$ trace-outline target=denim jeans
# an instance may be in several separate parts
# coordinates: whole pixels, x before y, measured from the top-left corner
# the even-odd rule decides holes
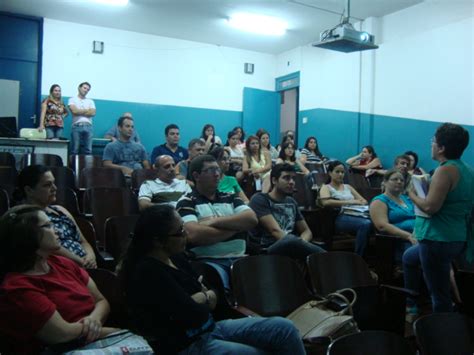
[[[356,233],[355,249],[355,253],[359,255],[363,256],[366,249],[368,243],[369,237],[372,227],[372,223],[370,219],[342,214],[341,214],[336,217],[335,226],[336,232],[343,232]]]
[[[232,320],[225,320],[217,322],[215,328],[210,332],[205,334],[197,341],[192,344],[179,354],[282,354],[301,355],[305,354],[304,346],[298,331],[294,326],[292,322],[282,317],[274,317],[268,318],[256,317],[254,318],[244,318]]]
[[[422,240],[418,244],[413,246],[406,250],[403,256],[403,267],[404,271],[405,287],[419,292],[422,274],[431,297],[434,312],[453,312],[452,303],[450,281],[450,274],[451,262],[464,251],[466,242],[443,242],[427,240]],[[413,299],[407,298],[407,306],[414,306],[415,303]]]
[[[63,129],[62,127],[47,127],[45,128],[47,139],[57,138],[61,138],[62,137]]]
[[[72,127],[72,154],[83,154],[88,155],[92,154],[92,144],[93,132],[92,125],[86,124],[74,124]],[[81,144],[83,147],[83,151],[80,152]]]
[[[305,241],[299,237],[292,234],[288,234],[283,238],[277,241],[269,247],[268,246],[267,252],[268,254],[281,255],[289,257],[295,259],[306,261],[306,257],[312,254],[317,253],[325,252],[325,250],[314,244]]]

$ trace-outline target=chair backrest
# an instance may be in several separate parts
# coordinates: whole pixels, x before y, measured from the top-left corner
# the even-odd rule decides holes
[[[368,286],[376,284],[370,273],[369,267],[362,257],[354,253],[338,251],[314,254],[307,257],[307,263],[312,286],[315,293],[325,295],[343,288],[361,286]]]
[[[75,173],[76,179],[76,186],[79,187],[80,185],[80,181],[83,169],[93,167],[103,167],[102,157],[98,156],[90,155],[70,155],[68,165]]]
[[[76,216],[81,214],[80,210],[77,196],[74,190],[68,187],[58,188],[56,192],[56,204],[60,205],[67,209],[72,215]]]
[[[0,216],[1,216],[9,209],[10,205],[9,197],[7,192],[5,190],[1,189],[0,190]]]
[[[310,172],[325,173],[326,173],[326,168],[324,163],[307,162],[305,165],[305,166]]]
[[[96,284],[99,290],[109,302],[111,311],[105,325],[115,327],[127,328],[128,324],[127,309],[124,295],[120,286],[120,282],[116,274],[106,269],[88,269],[87,271]]]
[[[105,222],[105,250],[112,255],[117,263],[121,260],[131,241],[131,237],[133,234],[138,215],[128,215],[124,216],[113,216],[108,218]]]
[[[286,316],[298,307],[308,301],[312,298],[310,293],[306,286],[303,274],[294,260],[283,256],[271,255],[259,255],[246,257],[238,260],[232,265],[231,270],[232,286],[234,298],[238,305],[243,306],[263,316],[276,316],[274,315]]]
[[[414,330],[422,355],[435,355],[470,354],[474,353],[474,331],[473,320],[467,316],[456,313],[435,313],[421,317],[414,322]]]
[[[102,167],[94,167],[90,168],[84,168],[81,173],[80,183],[79,187],[84,188],[105,187],[118,188],[122,188],[126,187],[126,181],[122,171],[117,169]]]
[[[105,245],[105,222],[109,217],[116,216],[121,216],[138,214],[138,205],[137,198],[129,188],[108,188],[100,187],[98,188],[90,188],[85,191],[84,196],[84,213],[93,213],[93,220],[96,230],[97,238],[101,246]]]
[[[49,166],[48,168],[50,169],[52,173],[55,178],[55,185],[59,188],[65,188],[76,189],[76,180],[75,175],[72,169],[62,166]]]
[[[328,348],[327,355],[358,355],[365,354],[388,355],[414,355],[415,351],[407,340],[401,336],[393,333],[382,331],[361,331],[363,332],[347,335],[339,338],[332,342]]]
[[[310,208],[315,205],[315,196],[313,192],[308,185],[307,179],[305,175],[301,174],[296,174],[295,179],[295,192],[293,193],[293,197],[296,201],[299,207]]]
[[[0,166],[9,166],[15,168],[16,166],[16,162],[15,157],[12,153],[6,152],[0,152]]]
[[[0,166],[0,185],[11,185],[16,186],[17,182],[18,173],[15,167],[7,166]]]
[[[247,198],[251,199],[252,196],[257,192],[256,187],[255,180],[253,176],[254,175],[244,175],[243,179],[239,182],[239,184],[247,197]]]
[[[347,174],[348,182],[349,184],[357,190],[361,188],[370,188],[369,183],[365,177],[365,176],[359,173],[354,173],[350,172]]]
[[[61,157],[57,155],[53,154],[39,153],[28,153],[23,155],[22,160],[21,166],[24,167],[32,165],[58,166],[63,166],[63,162]]]
[[[132,189],[137,190],[139,190],[143,182],[147,180],[155,180],[157,177],[157,170],[153,169],[137,169],[132,172],[131,179],[131,185]]]

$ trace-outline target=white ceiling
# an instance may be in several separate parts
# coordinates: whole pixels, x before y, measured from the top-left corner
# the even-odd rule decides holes
[[[0,0],[0,11],[4,11],[97,26],[101,26],[219,45],[275,54],[318,40],[320,32],[338,24],[347,0],[130,0],[126,7],[117,7],[95,4],[90,0]],[[263,36],[241,32],[226,25],[225,19],[235,12],[248,12],[281,18],[288,22],[289,28],[286,34],[280,37]],[[370,17],[380,17],[419,3],[424,0],[351,0],[351,16],[355,17],[351,22]]]

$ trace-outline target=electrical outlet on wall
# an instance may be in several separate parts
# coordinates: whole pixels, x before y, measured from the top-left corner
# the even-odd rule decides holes
[[[302,120],[302,124],[307,124],[308,122],[308,117],[303,117]]]

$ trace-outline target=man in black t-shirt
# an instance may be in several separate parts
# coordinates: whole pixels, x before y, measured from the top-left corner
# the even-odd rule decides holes
[[[255,212],[259,221],[257,228],[253,232],[250,239],[254,246],[262,248],[267,248],[267,253],[272,254],[284,255],[297,259],[303,259],[307,256],[313,253],[324,252],[324,250],[311,242],[313,236],[298,207],[297,203],[291,196],[294,190],[296,173],[293,166],[286,164],[279,164],[272,169],[271,178],[272,190],[268,193],[258,193],[253,196],[249,205]]]

